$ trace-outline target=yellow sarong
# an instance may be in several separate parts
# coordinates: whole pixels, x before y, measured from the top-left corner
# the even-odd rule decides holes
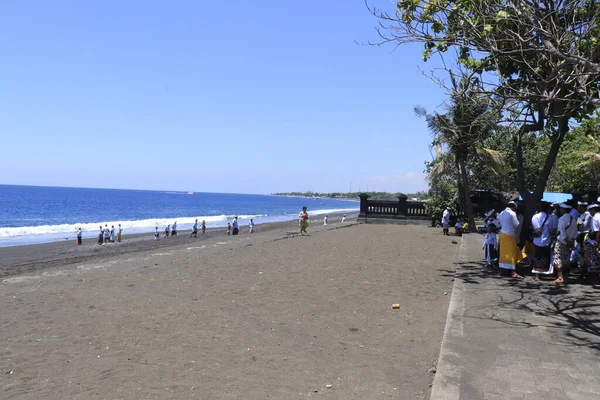
[[[511,236],[500,232],[499,245],[500,254],[499,259],[499,267],[501,268],[514,270],[519,262],[523,259],[523,255],[521,251],[517,245],[517,240],[516,236]]]

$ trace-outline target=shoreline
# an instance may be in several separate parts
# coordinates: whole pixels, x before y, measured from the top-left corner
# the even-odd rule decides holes
[[[177,238],[164,238],[162,233],[159,241],[155,241],[153,232],[124,235],[121,243],[113,243],[98,245],[96,238],[84,239],[82,246],[77,246],[74,239],[51,242],[0,247],[0,278],[6,278],[41,271],[62,265],[83,262],[95,259],[117,256],[149,250],[153,250],[178,246],[198,244],[203,246],[212,245],[220,240],[270,237],[275,236],[284,237],[290,234],[297,234],[297,220],[255,224],[255,234],[249,235],[247,224],[240,225],[240,234],[236,236],[227,236],[225,227],[207,228],[204,237],[199,229],[198,238],[190,238],[191,230],[179,230]],[[315,214],[310,217],[310,229],[323,228],[322,219],[324,215],[329,215],[329,222],[328,227],[340,224],[342,215],[346,214],[346,226],[356,223],[358,212],[348,213]]]

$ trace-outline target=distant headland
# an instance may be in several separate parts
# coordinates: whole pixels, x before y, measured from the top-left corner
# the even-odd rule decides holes
[[[302,197],[320,199],[322,198],[339,199],[358,200],[360,194],[367,193],[371,199],[384,200],[395,200],[402,193],[376,192],[351,192],[343,193],[339,192],[323,193],[308,191],[304,192],[294,192],[272,193],[273,196]],[[427,200],[431,196],[426,192],[418,192],[414,193],[403,193],[411,200]]]

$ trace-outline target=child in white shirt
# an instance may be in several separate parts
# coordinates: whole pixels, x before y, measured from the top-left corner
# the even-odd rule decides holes
[[[496,226],[493,222],[488,225],[488,233],[487,233],[483,244],[483,248],[485,251],[486,259],[488,266],[492,266],[496,262],[498,261],[498,246],[497,231]]]

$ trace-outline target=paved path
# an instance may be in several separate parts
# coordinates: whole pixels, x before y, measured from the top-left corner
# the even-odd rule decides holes
[[[600,399],[600,286],[577,279],[566,287],[556,287],[548,281],[537,285],[530,276],[521,282],[500,276],[498,270],[486,267],[483,262],[482,236],[471,234],[463,236],[458,266],[437,371],[432,390],[431,400],[524,399],[532,400],[571,399]]]

